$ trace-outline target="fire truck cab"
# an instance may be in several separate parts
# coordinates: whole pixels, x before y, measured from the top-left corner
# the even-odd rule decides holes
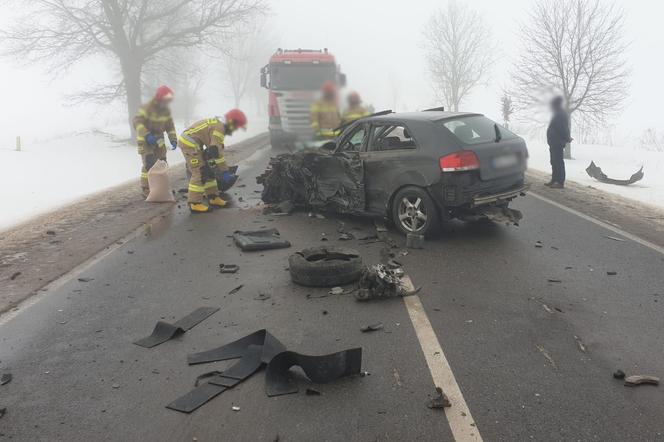
[[[293,50],[278,49],[270,59],[268,64],[261,69],[261,86],[267,89],[269,94],[268,103],[269,129],[273,147],[294,143],[298,141],[308,141],[313,140],[314,136],[310,120],[310,107],[319,98],[322,85],[327,81],[332,81],[340,87],[345,86],[346,82],[345,74],[341,73],[334,56],[326,49],[320,50],[301,49]]]

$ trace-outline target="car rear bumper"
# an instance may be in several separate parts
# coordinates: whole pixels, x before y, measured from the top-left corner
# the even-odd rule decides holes
[[[480,180],[476,170],[467,172],[444,174],[439,184],[434,185],[430,190],[433,197],[442,209],[472,209],[477,207],[508,202],[528,190],[528,186],[525,183],[525,173],[520,173],[492,180],[484,181]]]

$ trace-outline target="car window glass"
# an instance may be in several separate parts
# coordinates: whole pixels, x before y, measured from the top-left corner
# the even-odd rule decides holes
[[[379,126],[374,126],[372,130],[371,145],[371,151],[385,151],[407,149],[416,149],[416,144],[410,132],[405,126],[397,125],[383,125]]]
[[[364,125],[360,125],[350,136],[346,138],[340,148],[341,151],[359,151],[362,146],[367,133],[366,127]]]
[[[458,139],[465,144],[479,144],[496,141],[496,126],[500,134],[500,139],[513,139],[518,137],[506,128],[483,116],[469,116],[467,117],[461,117],[450,120],[445,120],[442,124]]]

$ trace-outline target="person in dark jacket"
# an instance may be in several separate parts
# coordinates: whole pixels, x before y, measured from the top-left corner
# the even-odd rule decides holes
[[[565,146],[572,141],[570,133],[570,118],[563,105],[564,103],[563,97],[559,96],[552,100],[551,107],[553,115],[547,130],[547,142],[549,146],[550,154],[550,160],[552,168],[552,178],[550,182],[545,185],[551,188],[564,188],[566,176],[564,158],[564,154]]]

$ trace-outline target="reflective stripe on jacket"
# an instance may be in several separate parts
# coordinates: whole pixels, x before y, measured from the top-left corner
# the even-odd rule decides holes
[[[341,119],[338,106],[333,102],[321,99],[313,104],[310,109],[311,125],[315,132],[319,132],[327,130],[333,130],[337,128],[341,125]]]
[[[349,108],[343,113],[342,120],[344,124],[352,122],[369,115],[368,110],[362,106],[353,107]]]
[[[168,135],[169,140],[176,140],[177,136],[170,109],[159,106],[155,100],[151,101],[141,106],[138,110],[133,119],[133,125],[136,131],[137,142],[140,145],[145,143],[145,137],[149,132],[159,139],[162,139],[165,131]]]

